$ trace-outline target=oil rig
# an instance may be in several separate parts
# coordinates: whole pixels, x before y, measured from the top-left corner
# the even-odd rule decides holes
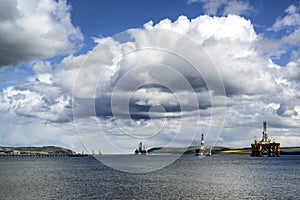
[[[204,134],[202,134],[201,137],[201,146],[196,147],[195,152],[195,156],[210,156],[211,154],[211,148],[209,147],[204,146]]]
[[[268,138],[267,129],[267,125],[266,121],[263,121],[263,126],[262,139],[261,141],[257,141],[256,137],[254,137],[254,142],[255,143],[251,144],[252,150],[251,156],[256,157],[261,157],[266,154],[267,156],[272,157],[280,157],[280,143],[271,142]]]
[[[146,145],[141,142],[140,142],[138,147],[139,148],[135,150],[135,154],[146,154],[147,153],[146,146]]]

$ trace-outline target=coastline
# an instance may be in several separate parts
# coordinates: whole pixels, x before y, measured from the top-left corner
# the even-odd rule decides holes
[[[58,157],[59,156],[64,157],[62,156],[77,157],[85,157],[89,154],[80,153],[76,153],[69,149],[62,147],[52,146],[32,147],[34,146],[22,147],[4,147],[0,146],[0,157],[7,156],[20,156],[49,157],[54,156]],[[189,147],[155,147],[151,148],[146,152],[149,154],[158,155],[181,154],[194,154],[197,146],[191,146]],[[244,148],[234,148],[218,146],[213,147],[211,146],[205,146],[211,149],[212,154],[223,154],[221,155],[230,154],[251,154],[251,148],[246,147]],[[300,155],[300,147],[281,147],[281,155]]]
[[[82,153],[77,153],[69,149],[61,147],[53,146],[49,146],[35,147],[31,146],[25,147],[4,147],[0,146],[0,157],[5,157],[9,156],[14,157],[62,157],[66,156],[73,157],[85,157],[89,155]]]
[[[189,147],[155,147],[148,150],[148,153],[153,154],[194,154],[197,146],[191,146]],[[211,150],[212,154],[251,154],[251,149],[250,147],[240,148],[234,148],[217,146],[213,147],[209,146],[206,146],[212,149]],[[281,155],[300,155],[300,147],[282,147],[281,150]]]

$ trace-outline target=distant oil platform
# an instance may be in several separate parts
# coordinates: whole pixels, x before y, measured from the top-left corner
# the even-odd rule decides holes
[[[92,155],[96,155],[96,151],[94,150],[92,150]],[[102,150],[99,150],[98,154],[101,155],[102,155],[103,151],[102,153]]]
[[[147,152],[147,148],[145,143],[141,142],[140,142],[138,147],[135,151],[135,154],[146,154]]]
[[[211,156],[211,148],[204,145],[204,134],[202,134],[201,137],[201,146],[196,147],[195,152],[195,156]]]
[[[256,137],[254,137],[254,142],[255,143],[251,144],[252,149],[251,156],[256,157],[261,157],[265,154],[269,156],[270,157],[280,157],[280,143],[271,142],[268,138],[267,129],[267,123],[265,120],[263,123],[262,141],[257,141]]]

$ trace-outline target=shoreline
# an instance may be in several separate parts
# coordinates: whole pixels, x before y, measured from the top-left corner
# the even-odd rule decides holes
[[[69,149],[61,147],[54,146],[32,147],[4,147],[0,146],[0,157],[8,157],[6,156],[15,157],[87,157],[93,154],[76,153]],[[195,154],[195,149],[199,146],[191,146],[189,147],[156,147],[150,148],[147,152],[147,154],[151,155],[159,155],[182,154]],[[251,147],[241,148],[234,148],[217,146],[213,147],[209,146],[205,146],[211,149],[212,154],[219,154],[223,155],[230,154],[251,154]],[[280,153],[282,155],[300,155],[300,147],[282,147]]]

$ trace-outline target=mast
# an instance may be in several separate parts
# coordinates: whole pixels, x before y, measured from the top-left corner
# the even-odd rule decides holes
[[[268,142],[267,127],[266,128],[267,124],[266,126],[267,122],[265,121],[263,121],[263,127],[262,138],[262,142]]]
[[[204,134],[202,134],[201,137],[201,146],[204,146]]]
[[[138,150],[140,151],[138,152],[142,152],[143,148],[143,146],[142,142],[140,142]]]

